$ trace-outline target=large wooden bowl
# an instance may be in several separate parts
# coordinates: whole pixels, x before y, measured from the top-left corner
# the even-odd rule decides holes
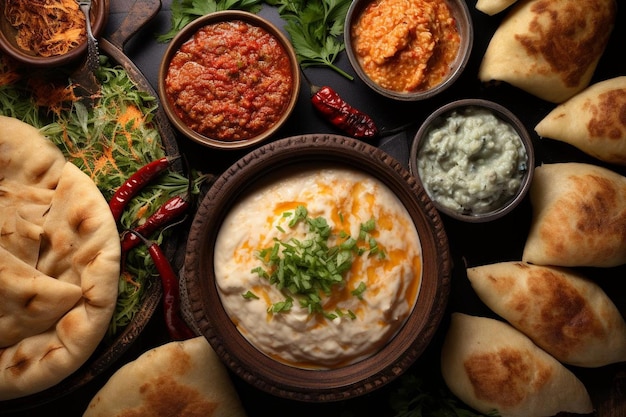
[[[304,135],[279,140],[263,146],[243,157],[218,178],[203,200],[192,224],[185,259],[185,283],[189,298],[190,311],[198,327],[223,361],[234,373],[257,388],[278,396],[303,401],[335,401],[364,394],[382,386],[399,376],[420,356],[431,340],[444,313],[449,293],[451,267],[447,239],[440,217],[423,190],[409,173],[394,159],[382,151],[360,141],[340,136]],[[213,266],[215,241],[221,224],[230,209],[245,192],[254,189],[256,183],[278,169],[315,164],[334,164],[360,170],[377,178],[390,188],[405,206],[415,225],[422,245],[422,282],[416,305],[402,328],[378,353],[352,365],[326,370],[302,369],[283,364],[265,355],[251,345],[239,332],[222,306],[216,286]]]

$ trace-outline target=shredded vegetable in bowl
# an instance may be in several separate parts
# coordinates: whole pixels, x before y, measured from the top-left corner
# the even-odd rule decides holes
[[[75,0],[6,0],[4,14],[9,23],[18,31],[16,42],[20,47],[37,55],[46,57],[64,54],[81,43],[85,38],[86,29],[84,16],[80,10],[78,4]]]
[[[101,66],[97,74],[102,86],[101,95],[94,108],[88,108],[75,98],[71,87],[66,79],[56,82],[31,76],[25,77],[9,58],[0,55],[0,113],[17,118],[36,127],[62,150],[66,157],[92,178],[107,200],[126,179],[144,165],[165,155],[162,139],[153,119],[157,105],[156,98],[139,90],[123,68],[112,64],[107,57],[101,56]],[[142,297],[148,287],[159,278],[146,247],[140,245],[127,252],[119,284],[119,292],[116,309],[106,337],[113,338],[131,322],[141,305]],[[179,172],[172,170],[166,170],[134,197],[120,219],[121,229],[129,229],[142,223],[171,197],[188,193],[198,193],[200,185],[207,177],[191,171],[192,187],[189,191],[190,180]],[[164,239],[162,232],[155,232],[154,240],[160,242]]]

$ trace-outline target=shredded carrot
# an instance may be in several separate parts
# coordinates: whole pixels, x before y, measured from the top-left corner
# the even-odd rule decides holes
[[[134,159],[138,160],[139,158],[135,151],[135,147],[133,145],[133,136],[128,129],[128,125],[132,122],[132,125],[130,125],[130,129],[136,129],[140,127],[144,121],[144,116],[139,108],[133,105],[128,105],[125,109],[118,117],[119,125],[123,126],[123,131],[121,133],[126,137],[129,150],[130,150]]]
[[[56,115],[60,115],[62,111],[67,109],[76,98],[72,87],[67,85],[63,85],[37,77],[29,78],[28,85],[32,89],[36,105],[43,108],[47,108]]]
[[[75,0],[6,0],[4,14],[11,25],[17,29],[16,43],[23,49],[40,56],[51,56],[62,55],[83,42],[86,36],[86,29],[84,16]]]

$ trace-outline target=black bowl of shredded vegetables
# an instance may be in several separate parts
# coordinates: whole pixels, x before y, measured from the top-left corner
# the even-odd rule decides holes
[[[304,135],[277,140],[253,151],[234,164],[216,180],[204,198],[194,218],[188,240],[184,267],[187,308],[197,330],[205,336],[226,365],[237,375],[257,388],[283,398],[315,402],[335,401],[363,395],[395,379],[423,353],[434,335],[444,312],[449,290],[451,268],[447,238],[439,215],[413,177],[394,159],[375,147],[351,138],[331,135]],[[315,351],[323,345],[336,343],[338,337],[316,334],[315,325],[307,331],[297,325],[287,332],[270,330],[269,344],[283,346],[275,353],[253,341],[268,321],[287,323],[291,318],[334,328],[339,332],[356,330],[364,342],[355,342],[349,335],[343,348],[327,348],[328,356],[306,362],[286,359],[284,346],[297,345],[294,352]],[[276,245],[284,246],[283,252],[259,250],[257,259],[268,259],[278,269],[248,268],[257,262],[251,252],[263,243],[247,244],[248,240],[264,239],[298,226],[309,225],[309,233],[304,240],[274,241]],[[357,207],[367,199],[356,198],[354,205],[337,196],[344,184],[354,184],[353,193],[340,191],[350,201],[364,183],[382,184],[378,194],[392,197],[372,197],[377,211],[354,232]],[[359,266],[373,262],[395,271],[402,256],[395,246],[402,246],[408,254],[420,248],[403,272],[378,281],[366,279]],[[302,198],[294,202],[287,197],[266,197],[265,190],[274,190],[279,194],[309,190],[310,179],[298,182],[303,174],[309,178],[330,173],[334,186],[324,181],[317,182],[324,191],[313,200]],[[224,264],[234,265],[230,276],[245,276],[242,281],[235,277],[230,298],[244,313],[234,313],[222,292]],[[373,338],[372,334],[389,323],[394,327],[362,354],[348,358],[344,349],[350,345],[359,350]],[[268,279],[284,292],[261,289],[266,271]],[[415,288],[401,295],[387,296],[387,288]],[[392,311],[396,305],[408,305],[401,322]],[[345,252],[354,253],[349,270],[344,276]],[[270,201],[254,210],[247,204],[254,201]],[[229,242],[244,242],[232,255]],[[233,222],[232,213],[244,213],[242,222]],[[266,222],[266,210],[275,221],[279,222],[275,227]],[[329,299],[333,294],[356,308]],[[412,241],[411,222],[415,227],[418,244]],[[228,262],[240,256],[250,261]],[[406,208],[406,214],[395,216],[380,213],[401,213]],[[251,228],[247,223],[249,219],[260,227]],[[298,285],[299,278],[311,284]],[[286,206],[296,211],[281,212]],[[348,222],[350,233],[342,231]],[[281,227],[281,218],[290,220]],[[385,294],[381,300],[374,294]],[[397,232],[406,239],[397,239]]]
[[[45,2],[35,2],[27,0],[0,0],[0,9],[3,13],[0,17],[0,50],[13,59],[30,67],[49,68],[73,63],[86,55],[87,48],[85,18],[76,0],[63,0],[50,5]],[[109,10],[109,0],[92,0],[91,11],[90,15],[93,35],[97,37],[104,29],[108,20]]]

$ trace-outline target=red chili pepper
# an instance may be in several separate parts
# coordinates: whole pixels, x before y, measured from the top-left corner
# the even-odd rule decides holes
[[[148,163],[140,168],[125,181],[116,191],[109,202],[109,206],[116,222],[120,219],[124,209],[132,198],[151,180],[170,166],[171,162],[176,158],[167,156]]]
[[[312,86],[313,95],[311,100],[315,108],[330,122],[335,126],[351,136],[356,138],[365,139],[373,138],[377,136],[378,130],[372,118],[368,115],[353,107],[340,97],[332,88],[325,86],[320,88]]]
[[[143,236],[149,236],[160,228],[167,225],[172,221],[182,215],[188,210],[190,203],[187,199],[180,196],[174,196],[167,201],[161,206],[142,224],[134,228],[133,230]],[[125,253],[139,245],[142,240],[134,233],[123,233],[121,240],[122,253]]]
[[[150,255],[159,273],[161,279],[163,290],[163,306],[165,323],[170,337],[175,340],[183,340],[195,337],[195,334],[180,316],[180,295],[178,283],[178,279],[169,261],[156,242],[147,240],[145,237],[133,231],[132,233],[145,243],[148,249]]]

